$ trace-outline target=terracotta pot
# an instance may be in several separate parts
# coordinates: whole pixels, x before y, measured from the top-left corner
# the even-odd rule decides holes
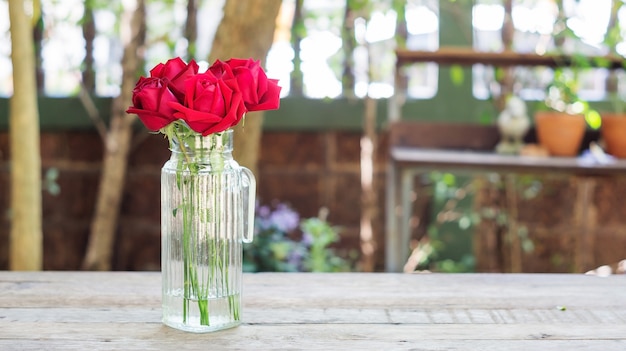
[[[535,122],[537,135],[539,143],[553,156],[575,156],[578,154],[580,147],[586,128],[586,122],[583,114],[573,115],[559,112],[549,111],[539,111],[535,113]]]
[[[612,155],[619,158],[626,158],[626,114],[610,113],[602,113],[601,115],[602,119],[601,134],[606,145],[607,152]]]

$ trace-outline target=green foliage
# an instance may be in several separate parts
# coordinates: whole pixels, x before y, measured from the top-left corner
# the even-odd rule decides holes
[[[337,272],[350,270],[350,263],[339,256],[331,246],[339,240],[337,229],[333,227],[325,220],[318,218],[301,219],[299,215],[290,207],[282,203],[278,203],[273,206],[258,206],[256,210],[255,227],[255,236],[253,242],[244,245],[243,269],[247,272]]]
[[[578,68],[590,63],[585,59],[586,64],[580,63],[575,64],[579,67],[570,70],[560,69],[555,70],[554,74],[554,78],[547,88],[547,93],[545,103],[547,107],[556,111],[565,112],[571,114],[583,114],[589,126],[594,129],[598,129],[601,124],[601,118],[598,112],[590,107],[589,103],[579,97],[578,92],[580,83],[578,77]],[[573,60],[577,60],[574,55]]]
[[[453,84],[458,87],[462,85],[465,79],[464,75],[464,71],[462,67],[459,65],[451,65],[450,68],[450,78]]]
[[[576,111],[581,112],[581,107],[576,105],[582,102],[578,96],[579,84],[578,75],[576,71],[560,69],[554,71],[554,78],[547,88],[546,104],[548,107],[558,111],[564,112],[575,113]]]
[[[336,230],[325,221],[318,218],[310,218],[302,221],[300,228],[305,235],[309,235],[312,239],[309,249],[309,254],[305,261],[304,265],[307,271],[316,272],[327,272],[346,271],[348,267],[343,259],[337,256],[332,248],[328,247],[338,241],[339,237]]]
[[[369,0],[347,0],[347,6],[353,11],[369,11],[371,5]]]
[[[458,273],[474,271],[476,262],[471,245],[475,226],[484,221],[490,221],[501,228],[510,235],[516,235],[524,252],[529,253],[535,249],[534,244],[529,235],[528,228],[519,224],[511,226],[510,208],[505,204],[501,205],[495,204],[479,208],[474,207],[473,200],[476,184],[474,178],[458,177],[451,173],[431,172],[429,176],[433,193],[433,220],[427,229],[427,236],[421,239],[416,250],[420,252],[420,260],[417,268],[440,272]],[[514,189],[505,186],[505,180],[496,174],[487,178],[489,185],[498,189],[506,196],[507,192],[514,191],[521,201],[535,198],[543,190],[543,184],[534,176],[516,176]]]
[[[593,109],[587,108],[586,111],[585,115],[585,119],[588,125],[593,129],[599,129],[601,126],[601,116],[599,112]]]
[[[429,177],[433,191],[432,195],[433,219],[427,229],[427,236],[420,240],[417,250],[421,251],[418,269],[424,269],[441,272],[473,272],[475,265],[475,260],[471,249],[468,245],[471,241],[473,227],[479,220],[479,215],[471,209],[471,184],[470,180],[460,179],[452,173],[430,172]]]

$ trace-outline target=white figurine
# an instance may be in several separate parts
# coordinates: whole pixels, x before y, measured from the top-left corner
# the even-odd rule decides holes
[[[523,146],[523,139],[527,132],[530,126],[530,121],[527,112],[526,106],[523,100],[516,96],[512,96],[507,99],[505,107],[498,117],[497,123],[501,136],[501,140],[496,147],[496,152],[504,154],[519,154],[519,153]]]

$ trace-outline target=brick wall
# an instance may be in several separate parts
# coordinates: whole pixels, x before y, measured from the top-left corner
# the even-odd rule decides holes
[[[341,228],[339,248],[358,251],[361,208],[360,162],[360,133],[339,131],[308,132],[268,132],[264,132],[257,174],[259,199],[267,204],[275,200],[288,202],[304,217],[316,216],[320,208],[325,207],[329,210],[328,220]],[[518,198],[518,225],[528,228],[528,236],[534,243],[535,250],[521,253],[523,272],[561,272],[578,271],[626,258],[626,210],[622,195],[626,189],[626,180],[600,177],[593,180],[593,195],[588,205],[590,211],[583,217],[576,212],[576,200],[580,195],[576,179],[544,180],[544,190],[539,197],[531,199]],[[43,191],[44,268],[50,270],[74,270],[79,268],[84,253],[99,180],[102,145],[96,132],[42,132],[41,141],[43,175],[53,167],[59,171],[58,183],[61,190],[57,196]],[[162,136],[146,134],[137,139],[131,153],[129,170],[121,208],[120,224],[115,243],[114,270],[158,270],[160,266],[160,168],[169,156],[166,140]],[[486,221],[475,228],[474,249],[480,271],[508,271],[511,263],[510,238],[504,229]],[[0,269],[8,269],[9,205],[9,144],[7,132],[0,132]],[[375,182],[377,208],[373,230],[378,247],[375,256],[376,270],[383,270],[384,234],[384,173],[387,156],[387,136],[382,134],[377,145]],[[474,207],[502,206],[507,200],[500,187],[487,185],[478,189]],[[429,205],[422,195],[418,209]],[[581,224],[587,228],[581,237]]]
[[[258,197],[264,204],[276,200],[289,203],[304,217],[316,216],[322,206],[329,209],[328,221],[341,228],[340,249],[358,250],[361,200],[360,179],[360,134],[356,132],[266,132],[263,136],[258,171]],[[43,190],[44,269],[51,270],[78,269],[84,254],[97,192],[101,165],[102,144],[96,132],[81,132],[62,131],[41,133],[42,175],[52,168],[58,169],[60,194],[53,195]],[[126,187],[123,195],[113,268],[117,270],[158,270],[160,266],[160,168],[170,155],[166,141],[161,135],[149,135],[139,136],[132,149]],[[0,132],[0,242],[0,269],[8,269],[9,205],[9,141],[7,132]],[[383,258],[381,254],[376,256],[381,268]],[[381,209],[384,204],[384,196],[379,196]],[[374,228],[383,228],[379,219]],[[382,230],[377,230],[382,241]]]

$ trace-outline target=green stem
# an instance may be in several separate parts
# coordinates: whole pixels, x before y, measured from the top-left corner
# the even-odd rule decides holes
[[[188,301],[194,293],[197,295],[197,281],[195,276],[192,271],[191,257],[192,253],[190,248],[192,227],[191,222],[193,218],[193,209],[191,196],[191,192],[187,193],[187,185],[191,185],[183,183],[183,189],[181,190],[183,198],[183,252],[184,272],[185,300],[184,298],[183,323],[187,322],[189,306]],[[189,182],[193,183],[193,175],[191,175],[189,181]]]
[[[209,316],[209,307],[207,298],[208,294],[203,294],[200,288],[198,281],[197,271],[193,266],[193,260],[191,256],[194,254],[190,246],[193,227],[195,204],[196,200],[194,196],[197,192],[196,185],[197,168],[191,167],[192,161],[184,142],[176,128],[174,128],[174,133],[184,158],[184,164],[189,172],[189,177],[187,182],[183,181],[179,183],[181,188],[183,216],[183,252],[184,274],[184,292],[185,296],[183,300],[183,323],[188,323],[189,300],[193,294],[197,300],[201,325],[210,325]],[[185,167],[180,163],[177,170],[181,179]]]
[[[178,132],[177,128],[174,127],[173,130],[176,140],[178,140],[180,148],[185,158],[186,164],[191,173],[191,168],[188,166],[191,164],[191,160],[187,151],[187,149],[183,141]]]
[[[200,324],[203,325],[209,326],[210,325],[209,316],[209,309],[208,298],[201,298],[203,299],[198,299],[198,304],[200,315]]]
[[[182,179],[183,167],[184,165],[179,162],[177,167],[179,191],[181,191],[183,216],[183,262],[184,266],[183,270],[184,280],[183,316],[183,323],[188,323],[190,289],[189,264],[189,240],[190,242],[188,223],[189,225],[189,209],[188,211],[189,204],[186,203],[185,199],[186,197],[184,183]],[[173,129],[184,156],[189,160],[184,149],[184,144],[181,139],[175,126]]]
[[[224,201],[221,194],[224,163],[219,150],[212,150],[208,156],[211,167],[210,184],[206,185],[199,178],[199,165],[190,152],[205,152],[204,146],[195,144],[198,150],[193,150],[184,143],[185,131],[173,128],[168,132],[177,140],[179,151],[184,155],[178,159],[177,174],[177,183],[181,194],[183,218],[183,231],[182,235],[184,275],[183,323],[190,323],[190,307],[194,299],[198,305],[200,325],[210,326],[210,296],[217,294],[220,298],[227,297],[228,301],[228,308],[231,320],[238,321],[240,316],[238,295],[232,295],[229,272],[231,259],[230,243],[229,238],[222,238],[221,232],[228,230],[228,226],[224,227],[225,218],[221,217]],[[208,255],[208,266],[204,277],[200,275],[197,259],[198,253],[191,246],[202,244],[194,238],[201,233],[193,234],[204,227],[204,222],[209,227],[205,244]],[[200,193],[209,195],[208,209],[199,203],[205,200],[199,198]],[[197,228],[195,224],[197,220],[202,221]],[[209,189],[201,189],[207,185]]]
[[[189,243],[190,239],[189,234],[189,214],[188,205],[185,200],[185,193],[184,188],[181,183],[183,189],[179,189],[182,195],[183,225],[183,262],[184,266],[183,270],[184,278],[184,288],[183,311],[183,323],[187,323],[188,313],[189,308],[188,301],[191,294],[190,293],[189,260]],[[179,168],[177,172],[182,172]]]

